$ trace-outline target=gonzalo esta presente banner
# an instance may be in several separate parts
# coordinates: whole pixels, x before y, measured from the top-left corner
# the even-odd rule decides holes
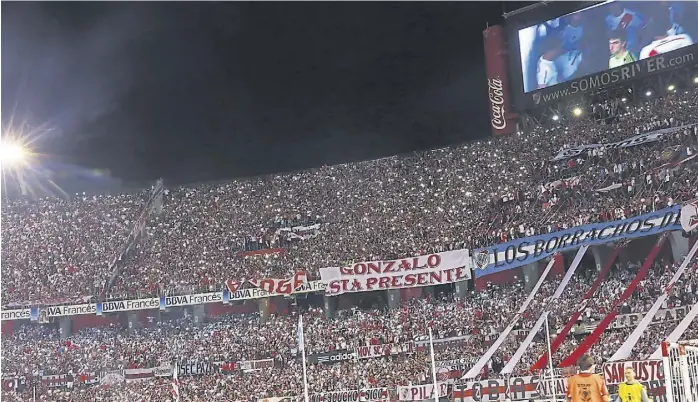
[[[470,279],[471,263],[468,250],[458,250],[395,260],[360,262],[348,266],[323,268],[320,269],[321,279],[327,285],[326,294],[335,295],[346,293],[428,286],[457,282]]]
[[[473,260],[475,267],[475,276],[480,277],[502,271],[519,267],[542,259],[551,256],[556,253],[575,249],[583,245],[596,245],[624,239],[637,238],[661,233],[667,231],[681,229],[680,218],[680,211],[681,207],[679,205],[664,209],[643,215],[623,220],[585,225],[548,234],[528,237],[485,248],[478,249],[473,252]]]

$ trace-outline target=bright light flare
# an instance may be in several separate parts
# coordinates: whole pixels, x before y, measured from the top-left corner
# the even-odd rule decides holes
[[[579,117],[577,116],[581,116],[583,111],[582,110],[581,108],[577,107],[573,109],[573,115]]]
[[[16,165],[24,163],[27,159],[29,153],[26,147],[25,147],[20,144],[12,143],[8,143],[2,142],[0,145],[0,163],[3,165],[16,166]]]

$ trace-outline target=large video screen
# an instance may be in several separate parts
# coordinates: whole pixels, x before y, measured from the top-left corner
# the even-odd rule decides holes
[[[608,1],[570,14],[518,30],[524,92],[526,93],[620,66],[692,45],[698,37],[698,1]]]

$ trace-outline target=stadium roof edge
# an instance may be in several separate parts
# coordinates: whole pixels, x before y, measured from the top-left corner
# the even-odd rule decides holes
[[[503,13],[502,15],[504,19],[508,19],[509,17],[513,17],[518,15],[524,13],[535,10],[543,6],[546,6],[554,2],[554,0],[550,0],[546,1],[542,1],[508,12]],[[605,2],[602,0],[595,0],[593,1],[575,2],[578,3],[582,3],[575,9],[580,10],[590,6]]]
[[[548,1],[542,1],[537,3],[526,6],[513,11],[502,13],[504,14],[502,16],[506,19],[512,16],[518,15],[518,14],[530,11],[540,7],[548,4]]]

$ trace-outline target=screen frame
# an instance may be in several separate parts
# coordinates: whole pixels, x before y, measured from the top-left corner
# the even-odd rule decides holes
[[[507,50],[509,55],[508,59],[511,91],[513,99],[514,108],[520,111],[524,111],[534,106],[531,100],[531,95],[534,91],[527,93],[523,92],[523,76],[520,53],[519,34],[520,30],[540,23],[544,21],[566,15],[601,4],[606,3],[606,1],[575,1],[573,2],[565,2],[537,3],[541,6],[533,8],[529,11],[516,12],[506,17],[505,26],[505,30],[507,38]]]
[[[524,92],[524,80],[522,64],[521,47],[519,41],[519,31],[538,25],[547,20],[564,17],[579,12],[616,2],[621,0],[605,0],[589,2],[570,2],[538,3],[539,6],[511,13],[506,16],[505,31],[506,29],[509,72],[512,101],[514,109],[520,112],[567,100],[572,100],[589,91],[583,90],[566,93],[573,85],[581,87],[600,78],[608,80],[608,74],[617,76],[607,84],[594,87],[598,89],[649,76],[655,73],[667,71],[681,67],[677,65],[670,68],[663,67],[658,70],[652,66],[652,60],[656,59],[658,64],[671,58],[691,58],[693,64],[698,56],[698,41],[692,45],[626,65],[632,67],[631,76],[619,71],[620,67],[613,69],[603,69],[597,72],[578,77],[544,88]],[[698,4],[695,0],[691,2],[695,4],[698,11]],[[624,77],[618,80],[618,75]]]

